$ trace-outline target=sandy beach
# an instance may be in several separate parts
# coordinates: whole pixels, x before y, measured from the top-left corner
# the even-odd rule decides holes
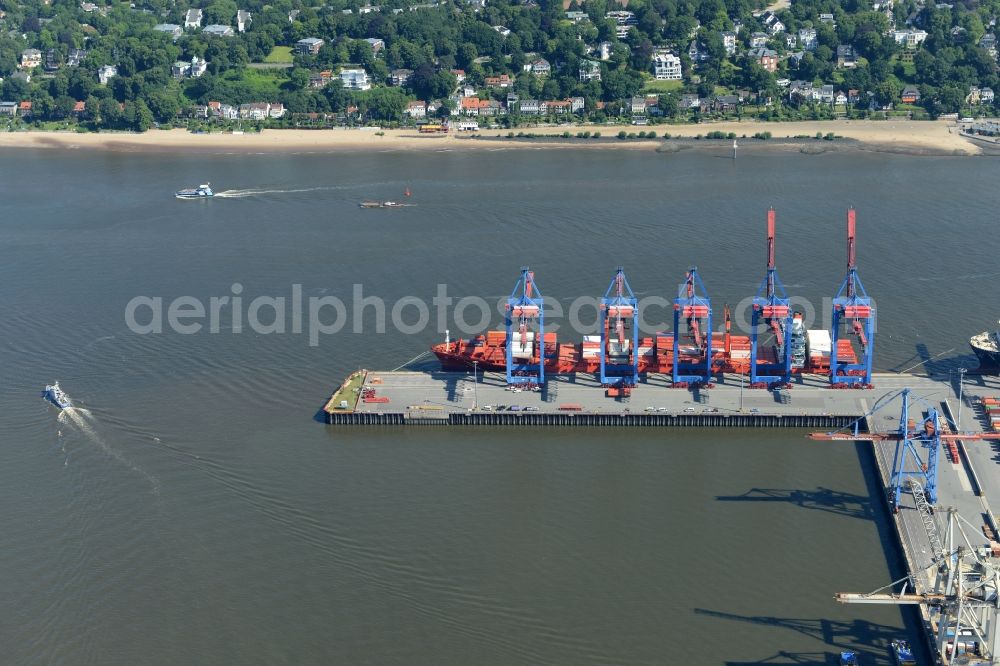
[[[120,152],[181,152],[204,151],[216,153],[285,152],[312,152],[484,150],[562,147],[598,149],[658,150],[665,146],[663,139],[618,141],[616,134],[623,129],[629,132],[653,130],[661,137],[668,132],[673,138],[690,138],[716,131],[750,137],[759,132],[770,132],[774,140],[770,142],[747,139],[741,142],[743,149],[771,146],[806,150],[800,143],[783,141],[797,136],[833,133],[850,141],[816,142],[816,146],[826,151],[852,148],[911,154],[946,155],[979,155],[984,149],[960,135],[954,121],[851,121],[841,120],[779,123],[755,122],[731,122],[641,127],[605,126],[572,126],[521,128],[514,132],[555,135],[565,132],[600,131],[603,139],[508,139],[506,130],[481,130],[476,138],[466,133],[451,133],[447,135],[422,135],[413,129],[379,130],[375,128],[357,129],[303,130],[268,129],[259,133],[235,134],[218,133],[195,134],[183,129],[153,130],[142,134],[112,132],[90,133],[29,131],[0,133],[0,149],[32,148],[97,149]],[[720,148],[723,142],[705,141],[702,145]],[[684,141],[685,147],[691,147],[692,141]]]

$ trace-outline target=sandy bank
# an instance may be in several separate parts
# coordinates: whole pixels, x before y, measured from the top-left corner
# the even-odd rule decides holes
[[[663,141],[620,141],[614,137],[622,128],[627,131],[654,130],[657,134],[691,138],[713,131],[732,132],[740,137],[768,131],[776,139],[830,132],[850,140],[850,145],[856,148],[915,154],[954,155],[979,155],[982,151],[979,146],[961,137],[952,121],[817,121],[778,123],[754,122],[733,122],[624,128],[620,126],[576,126],[525,128],[517,131],[556,135],[566,132],[601,131],[602,140],[572,140],[559,139],[509,140],[506,130],[482,130],[478,139],[466,134],[422,135],[414,130],[333,129],[329,130],[268,130],[240,135],[216,133],[194,134],[183,129],[155,130],[142,134],[109,132],[91,133],[26,131],[0,133],[0,149],[31,148],[98,149],[120,152],[189,152],[204,151],[216,153],[404,151],[493,150],[505,148],[571,147],[575,148],[653,150],[663,146]],[[831,148],[843,148],[844,144],[823,142]],[[764,146],[766,142],[752,142],[748,139],[745,145]],[[718,148],[718,142],[705,142]]]

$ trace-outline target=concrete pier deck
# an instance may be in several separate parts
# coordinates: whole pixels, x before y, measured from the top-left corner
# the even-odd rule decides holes
[[[907,386],[924,394],[948,392],[948,383],[925,377],[893,374],[875,375],[875,390],[830,389],[825,377],[808,375],[797,378],[794,388],[775,391],[747,388],[739,375],[727,375],[711,389],[671,388],[667,377],[652,375],[633,389],[629,399],[607,397],[594,375],[558,375],[547,378],[547,385],[539,391],[509,391],[503,373],[481,373],[477,383],[470,372],[396,372],[364,371],[349,397],[341,389],[327,404],[323,411],[329,424],[444,425],[546,425],[794,427],[833,428],[844,426],[862,416],[880,395]],[[366,402],[361,396],[368,390],[384,402]]]

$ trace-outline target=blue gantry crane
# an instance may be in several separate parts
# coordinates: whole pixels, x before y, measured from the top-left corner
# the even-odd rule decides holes
[[[506,340],[506,378],[509,386],[542,386],[545,382],[544,359],[544,321],[543,298],[534,281],[534,273],[527,267],[522,267],[520,277],[507,301],[505,312]]]
[[[615,275],[600,303],[601,346],[600,351],[600,379],[602,386],[628,389],[638,384],[638,336],[637,323],[638,301],[630,287],[622,267],[618,267]]]
[[[856,259],[856,226],[855,211],[852,207],[848,212],[847,220],[848,232],[848,257],[847,274],[836,296],[833,300],[830,360],[830,379],[832,387],[840,387],[871,388],[874,338],[876,311],[857,274]],[[839,360],[839,341],[850,322],[851,332],[858,338],[861,349],[861,356],[852,363]]]
[[[712,378],[712,312],[710,300],[695,266],[686,273],[685,282],[680,286],[678,296],[674,301],[672,377],[673,387],[700,386],[710,386]],[[681,325],[682,319],[685,326],[685,343],[682,347],[682,336]]]
[[[752,303],[750,378],[751,388],[765,388],[775,385],[786,385],[791,382],[792,366],[792,312],[786,291],[777,274],[775,266],[775,212],[773,208],[767,211],[767,272]],[[760,355],[760,328],[765,324],[773,334],[776,357],[773,361],[769,358],[762,363],[758,363]]]

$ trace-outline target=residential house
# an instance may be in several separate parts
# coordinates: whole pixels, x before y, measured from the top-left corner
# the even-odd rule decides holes
[[[568,100],[570,103],[570,109],[572,113],[582,113],[585,109],[585,99],[582,97],[572,97]]]
[[[718,112],[729,113],[736,111],[740,101],[738,95],[717,95],[713,101],[712,106],[713,110]]]
[[[973,86],[970,91],[965,100],[969,105],[992,104],[994,101],[994,93],[992,89],[987,87],[981,88]]]
[[[790,67],[797,68],[800,64],[805,55],[805,51],[797,51],[788,55],[788,63]]]
[[[920,99],[920,93],[917,87],[912,85],[909,85],[903,88],[900,98],[902,103],[911,104],[917,103]]]
[[[487,87],[500,88],[510,88],[513,84],[513,80],[508,74],[502,74],[498,76],[485,77],[484,81]]]
[[[298,9],[293,9],[288,12],[288,19],[290,23],[294,23],[298,16],[302,11]],[[347,12],[350,13],[352,12]]]
[[[798,31],[798,39],[800,48],[810,51],[815,50],[818,45],[817,32],[814,28],[803,28]]]
[[[985,87],[980,90],[980,99],[983,104],[993,104],[995,99],[995,95],[993,90],[989,87]]]
[[[392,71],[390,75],[390,85],[397,86],[405,86],[409,81],[412,76],[413,71],[409,69],[399,68]]]
[[[246,10],[238,10],[236,18],[238,32],[242,33],[246,31],[247,26],[252,22],[252,17],[250,12]]]
[[[201,9],[190,9],[186,12],[185,16],[184,29],[195,29],[200,27],[203,19]]]
[[[645,97],[632,97],[629,102],[629,112],[633,115],[645,115],[647,107]]]
[[[908,48],[915,48],[927,39],[928,33],[925,31],[912,28],[904,30],[897,30],[893,31],[893,38],[896,43]]]
[[[520,101],[518,105],[519,111],[522,115],[538,115],[541,111],[541,103],[537,100],[532,100],[526,99]]]
[[[761,48],[766,47],[768,39],[768,35],[762,32],[753,32],[750,39],[750,44],[751,48]]]
[[[183,33],[181,26],[174,24],[158,24],[153,27],[154,31],[162,32],[171,36],[173,40],[178,39]]]
[[[736,53],[737,45],[737,34],[734,32],[726,31],[721,33],[723,45],[726,51],[727,55],[731,56]]]
[[[700,101],[698,95],[692,94],[683,94],[678,103],[678,109],[681,110],[700,109]]]
[[[219,117],[225,120],[237,120],[240,116],[238,107],[230,105],[221,105],[219,109]]]
[[[189,115],[193,118],[207,119],[209,116],[209,107],[202,105],[196,105],[189,108]]]
[[[384,40],[377,38],[368,38],[364,40],[370,45],[373,55],[377,55],[381,51],[385,49],[385,44]]]
[[[571,113],[571,103],[567,100],[562,100],[560,101],[547,101],[547,107],[548,113],[555,115],[565,115]]]
[[[189,62],[178,61],[173,64],[171,71],[172,77],[179,79],[189,77],[191,66]]]
[[[526,71],[529,71],[533,74],[540,77],[546,77],[550,75],[551,71],[551,65],[545,58],[540,58],[533,61],[528,65],[526,67]]]
[[[489,105],[489,101],[472,96],[473,97],[462,97],[460,101],[460,107],[462,115],[471,116],[477,116],[481,115],[481,110]]]
[[[324,70],[317,73],[310,74],[309,87],[315,89],[320,89],[325,87],[332,81],[333,77],[332,70]]]
[[[117,69],[115,66],[105,65],[98,70],[98,77],[99,81],[102,85],[106,85],[111,78],[117,76]]]
[[[579,23],[581,21],[589,18],[586,12],[578,11],[567,11],[566,14],[567,19],[571,20],[575,23]]]
[[[86,106],[84,101],[76,101],[73,108],[72,113],[78,116],[83,114],[86,110]]]
[[[78,67],[86,57],[87,51],[82,49],[70,48],[68,52],[66,65],[72,67]]]
[[[405,115],[411,118],[425,118],[427,115],[427,104],[422,101],[409,101],[404,112]]]
[[[221,103],[217,101],[209,101],[207,105],[207,109],[211,116],[218,116],[221,108]]]
[[[849,45],[839,45],[836,51],[837,67],[844,68],[852,68],[856,67],[857,63],[855,52],[853,46]]]
[[[784,39],[786,48],[792,49],[796,47],[798,43],[797,35],[790,33],[786,34]]]
[[[230,26],[218,24],[212,24],[205,27],[202,34],[219,37],[230,37],[235,35],[234,29]]]
[[[796,103],[800,103],[804,101],[812,101],[813,97],[813,83],[801,80],[797,80],[790,83],[788,89],[788,96],[790,101]]]
[[[761,17],[763,23],[770,35],[774,36],[781,32],[785,31],[785,26],[772,11],[765,11]]]
[[[61,55],[57,49],[48,49],[45,53],[45,71],[51,73],[57,71],[62,66]]]
[[[31,48],[22,51],[21,55],[19,68],[26,70],[30,70],[42,65],[42,54],[40,50]]]
[[[861,91],[858,89],[849,89],[847,92],[847,103],[851,105],[857,105],[861,100]]]
[[[16,102],[4,101],[0,103],[0,116],[8,116],[12,117],[16,115],[18,106]]]
[[[266,119],[269,115],[270,109],[270,105],[265,102],[260,103],[253,103],[241,104],[239,107],[239,118],[258,121]]]
[[[688,50],[688,55],[692,62],[697,64],[709,60],[711,56],[705,47],[697,42],[699,41],[695,39],[690,42]]]
[[[606,41],[599,43],[597,50],[599,55],[600,60],[605,61],[609,61],[613,51],[613,43]]]
[[[748,54],[748,58],[756,62],[767,71],[772,73],[776,71],[778,62],[777,53],[771,49],[763,48],[752,49]]]
[[[494,30],[500,34],[501,36],[506,37],[512,34],[510,30],[504,26],[499,25],[497,26],[492,26]]]
[[[669,52],[659,51],[654,54],[653,59],[653,63],[654,75],[657,80],[681,80],[682,76],[682,72],[681,61],[679,57]]]
[[[822,86],[819,91],[819,101],[828,104],[834,104],[836,97],[835,91],[833,85],[828,84]]]
[[[345,89],[364,90],[369,90],[372,86],[365,70],[360,68],[350,68],[348,69],[342,69],[339,75]]]
[[[996,59],[998,54],[997,39],[994,34],[986,33],[979,41],[978,46],[986,51],[992,57]]]
[[[456,83],[460,85],[466,80],[466,75],[465,70],[459,69],[453,69],[449,71],[454,77],[455,75]]]
[[[33,103],[30,101],[20,101],[18,108],[20,117],[28,117],[32,115],[33,111]]]
[[[268,113],[268,117],[278,119],[284,116],[286,111],[282,103],[276,102],[269,105]]]
[[[295,45],[295,52],[301,55],[317,55],[324,44],[324,40],[317,38],[311,37],[298,40]]]
[[[838,91],[835,95],[834,104],[837,105],[846,106],[848,103],[848,97],[844,92]]]
[[[820,13],[819,18],[820,22],[828,24],[836,25],[834,17],[832,13]]]
[[[601,81],[601,69],[598,62],[590,60],[581,60],[579,67],[579,78],[581,82],[597,81]]]

